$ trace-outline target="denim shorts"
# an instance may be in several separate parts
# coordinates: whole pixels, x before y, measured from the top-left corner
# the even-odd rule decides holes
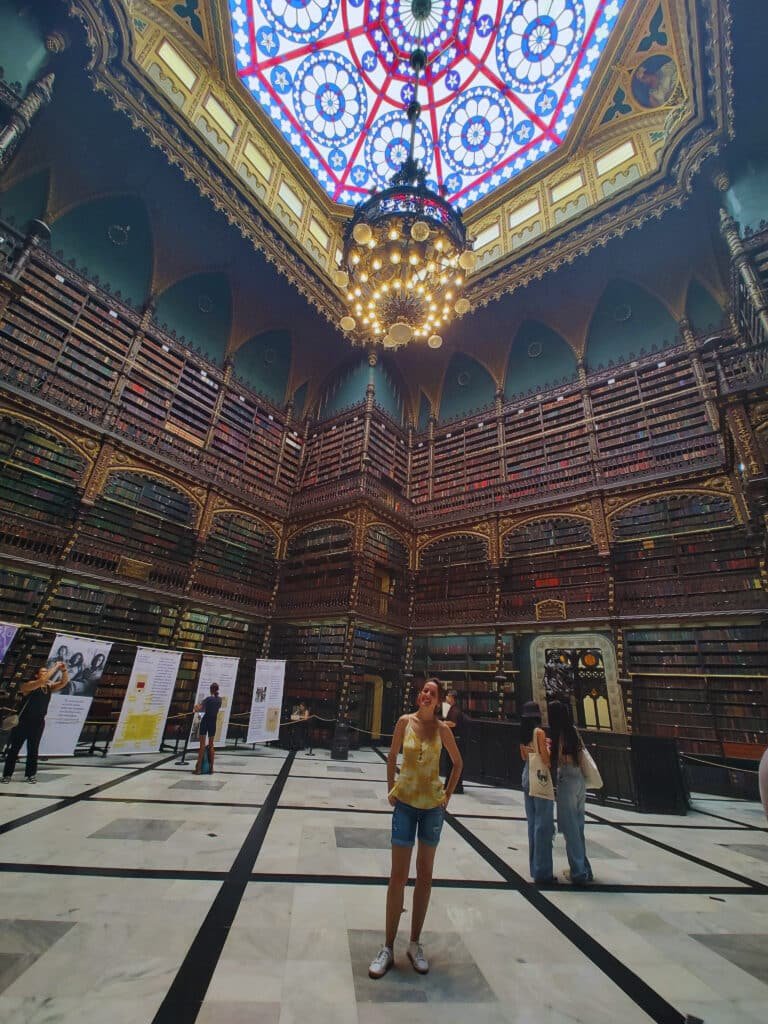
[[[444,808],[440,805],[427,809],[416,808],[398,800],[394,808],[392,820],[392,831],[391,842],[393,846],[413,847],[418,833],[419,842],[427,846],[436,847],[439,843],[444,817]]]

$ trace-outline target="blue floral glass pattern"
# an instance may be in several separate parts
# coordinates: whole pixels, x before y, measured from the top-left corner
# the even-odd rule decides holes
[[[423,112],[417,127],[416,152],[430,179],[459,207],[469,206],[561,146],[626,0],[433,0],[424,29],[428,66],[418,89]],[[417,43],[418,27],[410,0],[229,0],[234,66],[245,87],[329,195],[339,203],[354,204],[388,183],[407,151],[406,105],[413,94],[409,57]]]

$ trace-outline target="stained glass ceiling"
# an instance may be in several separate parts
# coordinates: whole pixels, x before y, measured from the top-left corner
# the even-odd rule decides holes
[[[405,110],[414,93],[409,58],[421,35],[429,59],[418,96],[424,109],[417,127],[416,155],[425,168],[431,186],[465,209],[556,149],[564,140],[625,0],[430,0],[427,20],[417,21],[412,0],[229,0],[236,71],[245,85],[329,196],[337,202],[354,205],[373,190],[386,186],[406,155],[408,127]]]

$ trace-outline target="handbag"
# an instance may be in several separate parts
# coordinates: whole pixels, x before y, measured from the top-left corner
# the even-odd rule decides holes
[[[0,724],[0,730],[4,732],[10,732],[18,726],[20,721],[20,715],[26,707],[27,702],[26,700],[20,712],[11,712],[5,716]]]
[[[579,755],[579,765],[586,782],[586,788],[590,790],[598,790],[602,788],[604,784],[600,773],[595,761],[586,746],[582,746]]]
[[[19,725],[19,716],[16,712],[12,712],[4,717],[0,725],[0,731],[7,732],[11,731]]]
[[[536,749],[528,753],[529,779],[529,796],[554,801],[555,797],[553,783],[550,770]]]

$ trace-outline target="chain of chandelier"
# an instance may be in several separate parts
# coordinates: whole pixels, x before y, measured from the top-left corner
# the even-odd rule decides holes
[[[349,312],[340,319],[339,326],[355,343],[396,348],[417,340],[436,350],[443,344],[442,332],[454,317],[470,311],[470,302],[461,294],[468,272],[474,268],[475,259],[459,212],[425,184],[425,173],[414,158],[416,124],[422,111],[418,98],[420,77],[427,67],[428,57],[422,46],[433,0],[411,0],[411,14],[417,26],[417,44],[410,58],[414,90],[407,111],[410,133],[407,157],[388,188],[359,203],[346,226],[341,264],[333,275],[334,283],[344,292]]]

